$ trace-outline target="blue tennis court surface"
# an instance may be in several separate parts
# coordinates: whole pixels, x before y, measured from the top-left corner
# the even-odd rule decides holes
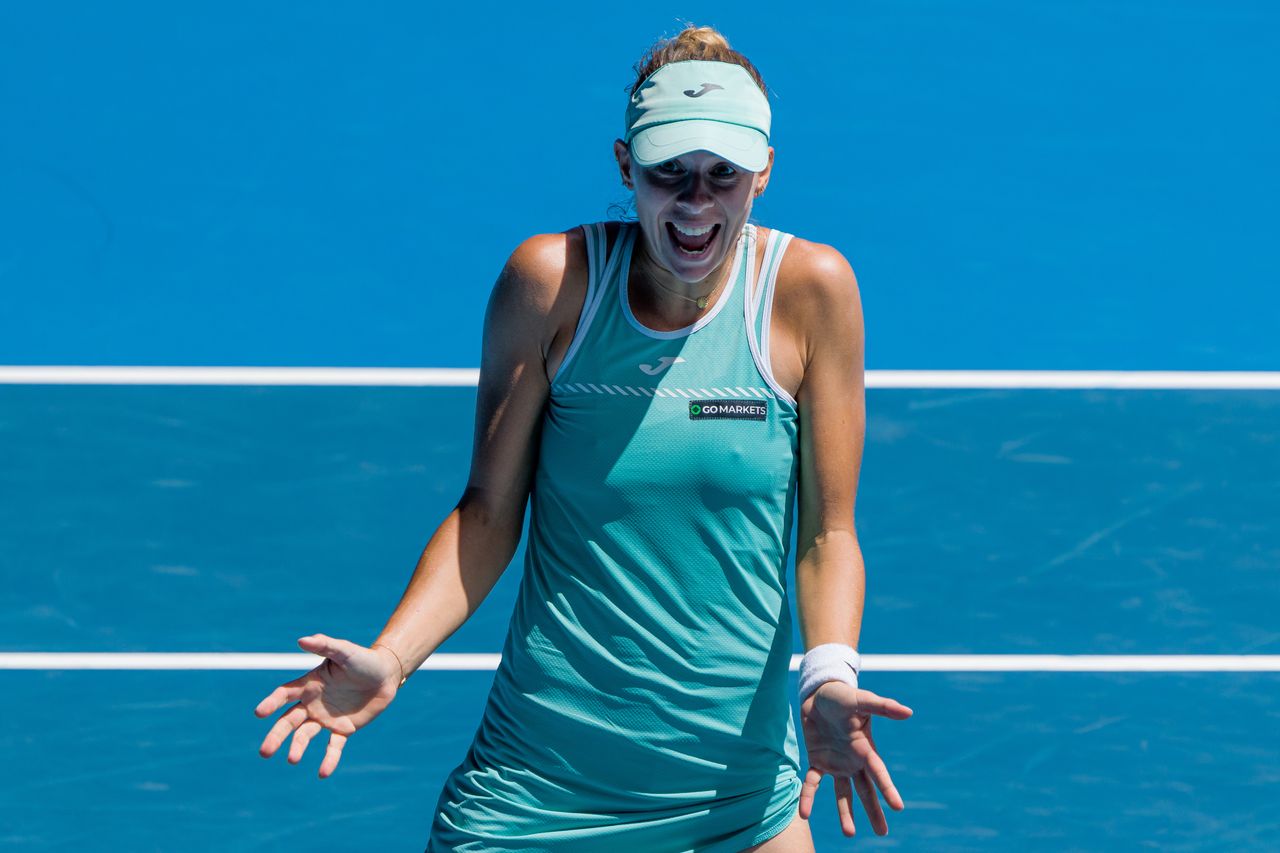
[[[452,505],[464,480],[474,391],[466,388],[243,388],[0,386],[8,511],[0,521],[5,651],[295,651],[293,639],[318,631],[368,644],[383,622],[435,523]],[[1280,539],[1271,517],[1280,500],[1280,454],[1274,453],[1280,394],[1246,392],[925,390],[872,390],[858,517],[869,577],[861,648],[870,653],[1169,654],[1277,654]],[[868,672],[863,685],[916,709],[908,723],[876,722],[877,741],[908,807],[890,815],[890,836],[876,839],[862,818],[856,840],[841,837],[828,779],[810,820],[820,851],[864,845],[920,850],[1017,849],[1268,849],[1280,836],[1275,800],[1280,753],[1279,673]],[[256,755],[266,725],[251,709],[288,672],[3,672],[10,717],[0,739],[10,769],[0,804],[0,840],[16,844],[168,850],[181,838],[198,848],[250,850],[319,842],[322,849],[421,849],[442,779],[466,753],[493,673],[421,671],[377,723],[357,733],[332,779],[315,779],[321,752],[313,746],[297,769]],[[493,593],[440,653],[499,651],[521,571],[519,553]]]
[[[1279,364],[1280,8],[1270,3],[909,0],[803,7],[653,3],[618,14],[597,4],[285,6],[232,1],[204,9],[163,3],[12,5],[0,12],[0,734],[0,848],[117,851],[408,850],[424,848],[439,791],[477,729],[493,671],[423,669],[387,712],[353,737],[333,778],[317,780],[324,735],[296,767],[257,754],[269,726],[252,709],[294,670],[11,668],[23,653],[297,653],[296,638],[318,632],[369,644],[391,612],[428,538],[463,490],[471,446],[475,388],[48,383],[4,378],[13,365],[476,367],[485,298],[508,253],[527,235],[615,217],[624,195],[611,154],[636,58],[683,19],[717,26],[758,65],[771,89],[776,163],[755,220],[841,249],[859,275],[869,370],[1276,371]],[[876,743],[907,806],[878,838],[855,802],[856,839],[841,836],[830,779],[824,780],[810,821],[818,850],[991,851],[1280,851],[1280,670],[984,671],[944,665],[962,655],[1280,656],[1280,384],[1269,390],[872,387],[856,517],[868,578],[860,648],[867,655],[926,656],[936,667],[865,669],[861,685],[913,707],[910,721],[875,721]],[[522,549],[483,605],[437,654],[500,652],[520,577]]]
[[[470,450],[474,388],[221,388],[0,386],[7,510],[0,522],[6,651],[292,651],[295,638],[319,631],[372,643],[431,534],[462,492]],[[1280,532],[1273,520],[1280,498],[1280,394],[1272,392],[881,390],[868,392],[868,430],[856,513],[868,574],[863,633],[876,651],[902,653],[1229,654],[1280,652]],[[522,549],[483,607],[439,651],[498,652],[521,571]]]

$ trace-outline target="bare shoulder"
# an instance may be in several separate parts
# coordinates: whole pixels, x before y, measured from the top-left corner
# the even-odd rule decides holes
[[[857,310],[860,302],[858,284],[851,264],[839,250],[830,245],[793,237],[778,269],[775,299],[776,310],[780,310],[793,322],[821,321],[827,312],[835,312],[847,316],[848,312]]]
[[[562,232],[539,233],[525,239],[512,251],[496,287],[507,291],[506,295],[535,312],[547,316],[553,314],[565,295],[586,278],[586,257],[585,240],[581,228],[575,227]]]
[[[519,337],[527,342],[536,342],[546,362],[554,361],[567,335],[571,337],[585,297],[588,275],[585,236],[581,228],[576,226],[561,232],[539,233],[524,239],[511,253],[495,285],[490,299],[489,322],[497,334]]]
[[[785,374],[798,388],[821,343],[827,350],[848,348],[858,351],[862,349],[864,332],[859,288],[852,266],[839,250],[829,245],[795,237],[791,241],[779,266],[775,288],[773,320],[775,338],[782,349],[775,357],[775,374]]]

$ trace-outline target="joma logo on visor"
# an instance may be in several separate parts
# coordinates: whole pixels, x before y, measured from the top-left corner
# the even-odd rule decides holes
[[[764,421],[767,415],[767,401],[746,399],[709,399],[707,400],[692,400],[689,404],[689,416],[691,420],[714,419],[739,419]]]
[[[684,90],[683,94],[692,98],[700,97],[710,91],[715,90],[723,90],[723,86],[713,83],[701,83],[701,89],[696,91],[691,89]]]

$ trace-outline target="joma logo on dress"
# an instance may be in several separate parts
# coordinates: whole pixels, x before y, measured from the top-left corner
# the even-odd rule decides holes
[[[645,373],[651,376],[656,375],[676,363],[682,363],[686,361],[681,357],[664,357],[659,358],[657,367],[646,363],[637,366]]]

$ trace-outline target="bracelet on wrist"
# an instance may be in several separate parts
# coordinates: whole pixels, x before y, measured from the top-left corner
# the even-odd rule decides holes
[[[399,686],[403,686],[406,681],[408,676],[405,673],[403,663],[396,652],[390,647],[381,643],[374,643],[370,648],[380,647],[384,648],[391,652],[396,659],[400,669],[402,677],[399,683]]]

